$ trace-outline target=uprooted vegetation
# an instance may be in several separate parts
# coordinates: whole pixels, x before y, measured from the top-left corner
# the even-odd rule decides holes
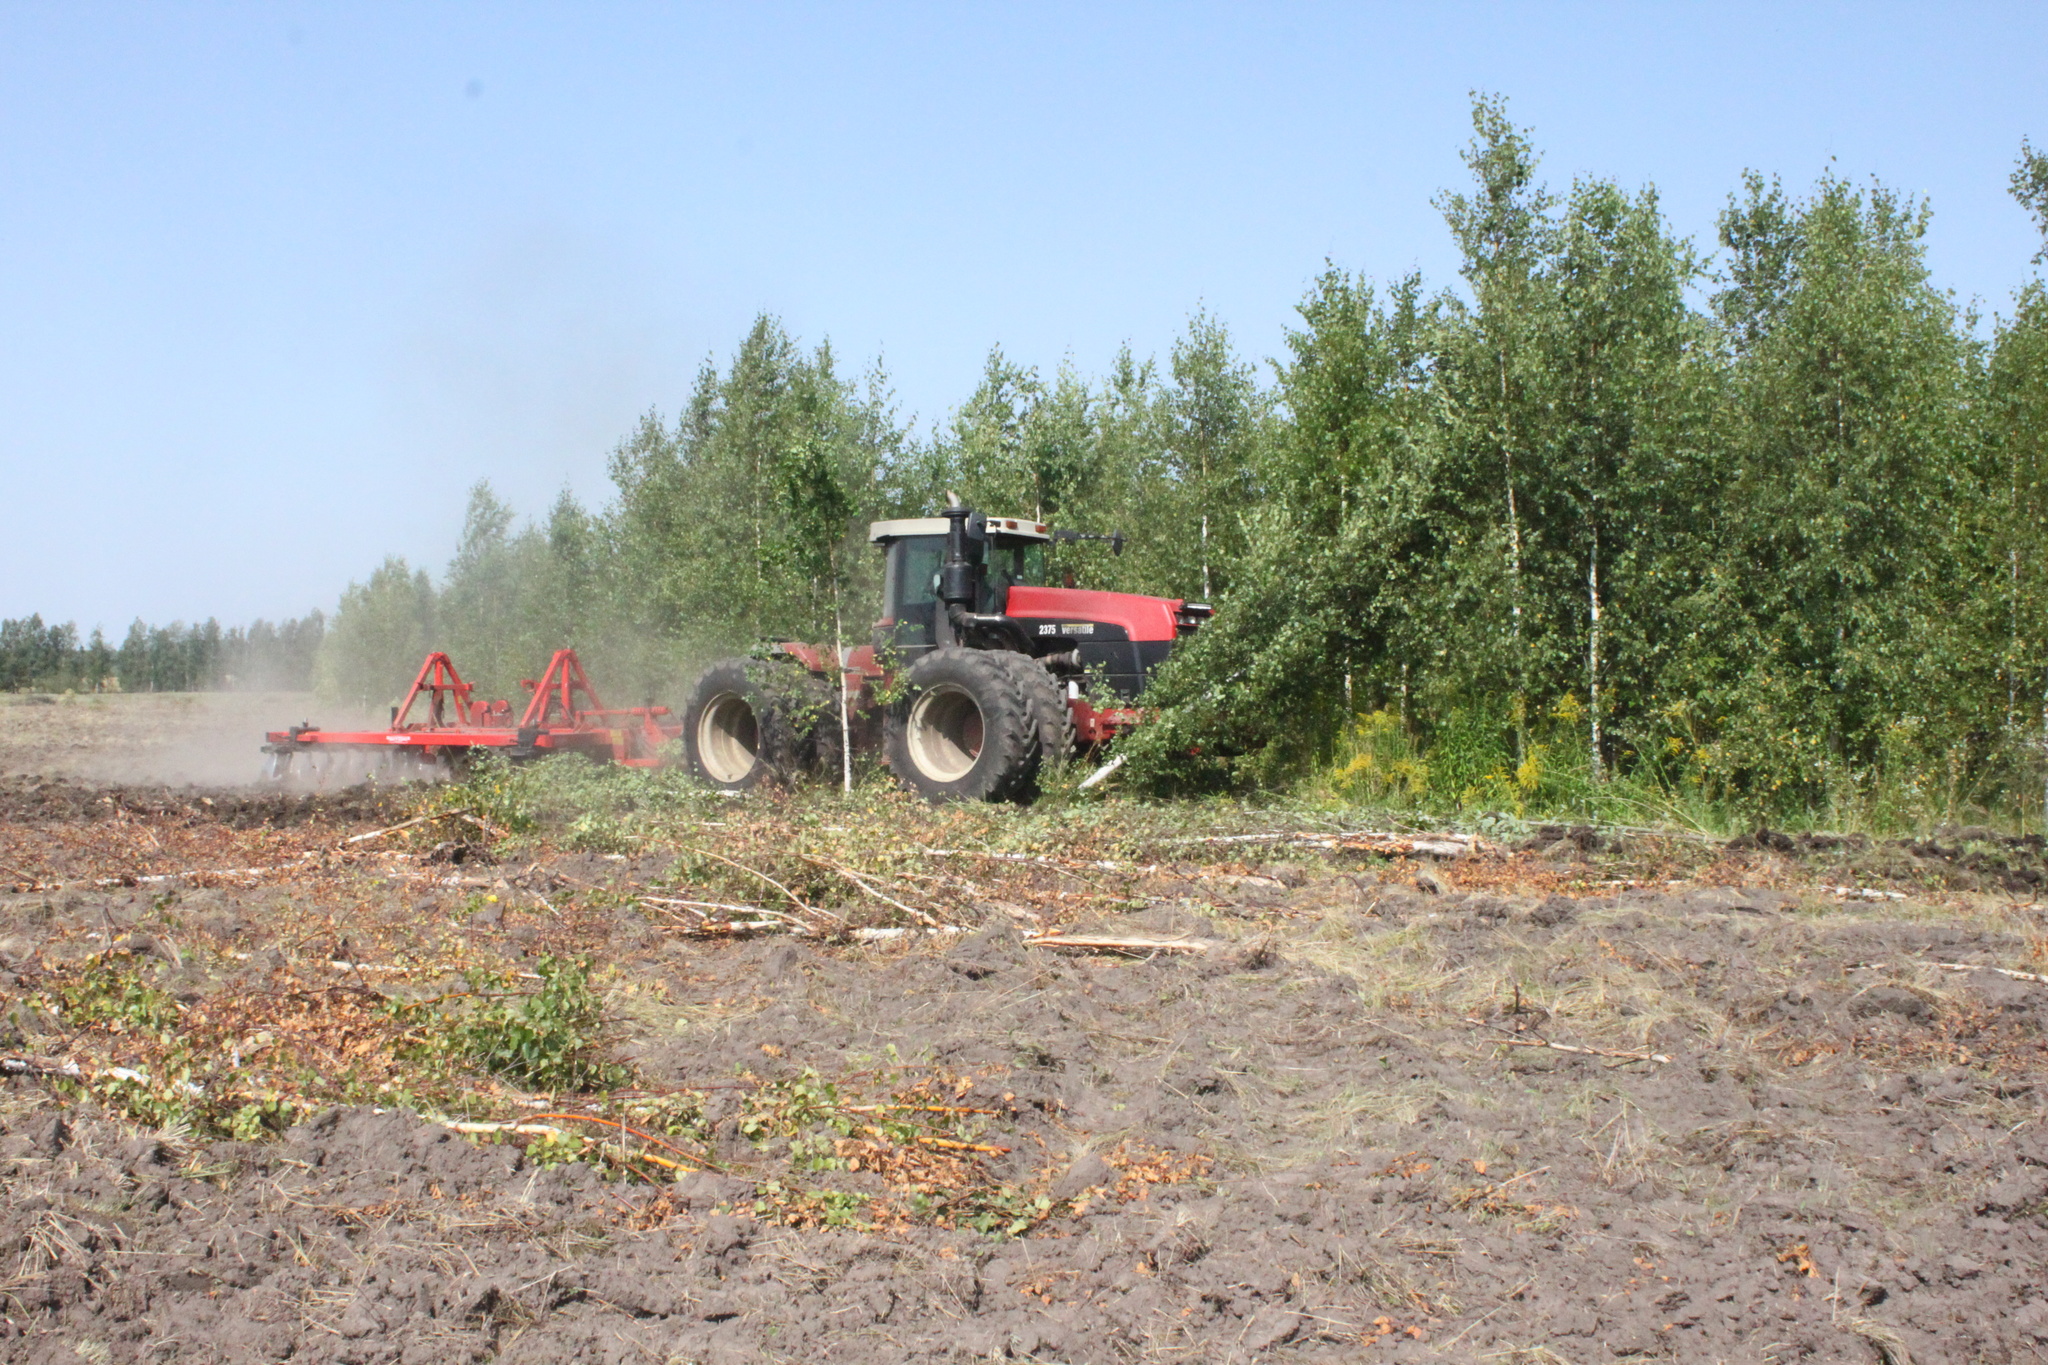
[[[1301,811],[1049,801],[1033,811],[927,807],[889,791],[716,799],[669,777],[549,765],[413,795],[410,809],[359,793],[256,818],[230,794],[0,788],[0,937],[12,1081],[0,1098],[0,1295],[9,1359],[55,1331],[112,1361],[183,1339],[209,1359],[1075,1359],[2028,1359],[2048,1345],[2048,1307],[2034,1270],[2048,1250],[2048,924],[2021,877],[2040,852],[1956,836],[1913,847],[1520,827],[1477,836]]]

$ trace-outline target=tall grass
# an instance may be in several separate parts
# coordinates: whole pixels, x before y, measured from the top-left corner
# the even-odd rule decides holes
[[[1458,714],[1425,736],[1384,708],[1359,715],[1340,737],[1331,760],[1302,784],[1297,795],[1320,804],[1392,811],[1460,821],[1506,816],[1524,822],[1565,821],[1677,828],[1723,838],[1768,824],[1778,828],[1924,837],[1944,827],[1983,825],[2018,833],[2042,830],[2041,807],[2011,796],[2015,784],[1973,785],[1966,755],[1929,759],[1910,718],[1897,724],[1875,763],[1860,769],[1835,764],[1819,775],[1820,800],[1793,803],[1737,794],[1715,773],[1711,758],[1675,739],[1664,754],[1628,754],[1626,767],[1596,779],[1588,760],[1581,709],[1569,699],[1528,726],[1517,757],[1510,729],[1496,717]]]

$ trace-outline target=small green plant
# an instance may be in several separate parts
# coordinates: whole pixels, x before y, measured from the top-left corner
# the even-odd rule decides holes
[[[787,1138],[791,1162],[800,1169],[816,1171],[838,1169],[845,1165],[836,1155],[836,1140],[851,1136],[859,1126],[854,1115],[843,1107],[836,1085],[821,1078],[814,1069],[807,1068],[797,1077],[765,1084],[747,1097],[738,1124],[740,1134],[759,1147],[778,1137]]]
[[[84,1088],[101,1104],[135,1122],[161,1131],[188,1134],[220,1132],[202,1089],[190,1080],[189,1067],[167,1063],[161,1076],[150,1076],[131,1071],[120,1074],[106,1074],[87,1083]]]
[[[582,1162],[596,1162],[602,1155],[601,1144],[583,1135],[564,1133],[544,1135],[526,1144],[523,1154],[530,1163],[542,1169]]]
[[[426,1010],[425,1046],[429,1051],[535,1089],[566,1091],[608,1090],[628,1079],[628,1069],[602,1059],[603,1029],[602,1000],[589,983],[590,962],[543,958],[534,966],[541,984],[529,993],[514,993],[509,975],[478,970],[467,974],[470,992],[455,998],[453,1013],[430,1005],[400,1005],[401,1013],[414,1017]]]
[[[302,1116],[303,1106],[282,1097],[250,1101],[240,1106],[228,1117],[224,1126],[229,1136],[238,1141],[253,1142],[280,1135]]]
[[[615,853],[629,851],[636,843],[635,837],[628,831],[620,817],[607,812],[591,811],[578,816],[570,821],[564,833],[565,846],[577,851],[597,853]]]
[[[915,1212],[931,1221],[970,1228],[987,1236],[1011,1238],[1021,1236],[1056,1213],[1056,1202],[1048,1195],[1033,1196],[1010,1184],[969,1188],[947,1194],[917,1195],[912,1202]],[[1060,1207],[1066,1207],[1069,1201],[1061,1201]]]
[[[759,1184],[753,1208],[756,1217],[775,1220],[797,1227],[815,1226],[863,1228],[871,1225],[870,1210],[875,1197],[860,1192],[823,1189],[803,1189],[772,1179]]]
[[[82,978],[60,985],[55,992],[62,1017],[72,1027],[102,1027],[118,1032],[147,1034],[167,1041],[177,1033],[181,1011],[176,999],[143,981],[137,969],[112,963],[103,957],[89,963]]]

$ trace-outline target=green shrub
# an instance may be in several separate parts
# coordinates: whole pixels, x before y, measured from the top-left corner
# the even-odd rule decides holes
[[[556,1091],[581,1091],[613,1088],[628,1078],[627,1068],[603,1060],[602,1000],[589,984],[590,962],[543,957],[535,966],[541,984],[529,993],[509,993],[507,974],[476,971],[467,974],[471,991],[454,999],[455,1011],[417,1005],[401,1007],[408,1013],[432,1009],[425,1032],[427,1046],[432,1052],[533,1089]]]

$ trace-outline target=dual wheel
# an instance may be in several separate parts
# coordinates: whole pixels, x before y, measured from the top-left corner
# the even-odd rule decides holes
[[[904,674],[901,695],[889,706],[884,733],[884,752],[898,779],[931,800],[997,800],[1028,798],[1042,768],[1065,758],[1075,743],[1071,716],[1055,681],[1037,661],[1016,653],[945,648],[921,656]],[[816,771],[831,776],[841,764],[838,721],[830,686],[787,661],[729,660],[712,667],[699,681],[685,710],[683,735],[690,768],[702,781],[727,790],[744,790],[765,781],[787,782]]]

